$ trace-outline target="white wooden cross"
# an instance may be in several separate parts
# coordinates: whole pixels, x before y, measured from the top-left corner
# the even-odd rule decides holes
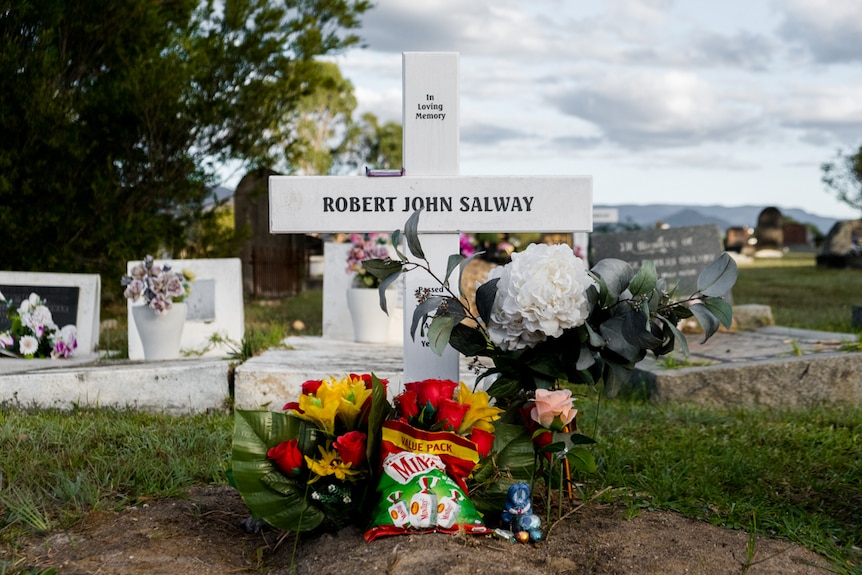
[[[588,176],[542,176],[460,177],[459,131],[459,54],[445,52],[404,52],[403,60],[403,175],[399,177],[272,176],[269,181],[271,233],[354,232],[358,233],[387,232],[403,228],[408,216],[421,207],[420,240],[432,270],[439,277],[444,278],[448,256],[459,252],[459,232],[567,232],[592,230],[592,179]],[[418,288],[439,289],[439,285],[425,272],[417,270],[404,275],[404,382],[433,378],[459,380],[459,359],[457,351],[448,346],[443,356],[436,356],[424,338],[411,339],[409,332],[416,301],[414,294]]]

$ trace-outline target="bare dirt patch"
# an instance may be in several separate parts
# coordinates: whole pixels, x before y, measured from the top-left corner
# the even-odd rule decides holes
[[[335,575],[358,573],[385,573],[393,575],[540,574],[685,574],[816,575],[830,572],[828,563],[821,557],[788,541],[756,538],[753,559],[748,556],[749,535],[681,517],[673,512],[646,512],[627,520],[623,509],[589,503],[555,526],[549,540],[536,547],[483,537],[433,534],[391,537],[366,544],[357,528],[299,538],[294,557],[294,537],[269,529],[257,534],[246,534],[239,525],[249,514],[237,492],[228,486],[191,488],[186,499],[160,500],[120,511],[92,513],[73,530],[34,539],[26,551],[24,564],[39,568],[57,567],[59,574],[201,574],[224,575],[237,573]]]

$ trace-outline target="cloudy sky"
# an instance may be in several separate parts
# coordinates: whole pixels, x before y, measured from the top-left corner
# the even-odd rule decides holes
[[[593,175],[595,204],[670,203],[795,207],[830,217],[858,217],[857,213],[833,198],[820,183],[820,164],[833,158],[837,150],[856,151],[862,143],[862,1],[783,0],[376,0],[376,7],[366,14],[361,33],[368,47],[350,50],[336,60],[355,87],[361,112],[371,111],[384,120],[401,121],[401,52],[406,51],[459,51],[461,78],[461,173],[467,175]]]

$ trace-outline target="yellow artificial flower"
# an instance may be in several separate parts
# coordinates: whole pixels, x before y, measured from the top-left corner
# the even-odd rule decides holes
[[[324,388],[327,384],[322,384],[316,395],[301,395],[299,399],[299,408],[301,412],[295,412],[296,415],[313,423],[329,435],[334,435],[335,419],[340,400],[339,396],[331,393],[327,393]],[[322,389],[324,393],[320,393]]]
[[[496,407],[489,406],[490,396],[484,391],[471,392],[467,386],[462,382],[459,383],[457,400],[459,404],[467,404],[469,407],[457,431],[458,434],[465,435],[470,433],[471,429],[476,428],[492,433],[494,429],[492,422],[499,419],[504,410]]]
[[[357,429],[357,422],[361,413],[362,408],[366,401],[372,394],[371,390],[366,388],[365,382],[358,378],[354,379],[347,377],[339,382],[336,386],[340,394],[340,400],[337,414],[346,427],[350,431]]]
[[[348,376],[340,380],[330,378],[322,380],[314,395],[302,394],[299,399],[299,411],[293,412],[297,416],[313,423],[329,435],[335,435],[335,421],[337,417],[344,424],[348,431],[356,430],[363,406],[372,393],[366,386],[365,382],[359,377],[352,378]]]
[[[317,461],[307,456],[304,457],[309,469],[315,476],[307,482],[310,484],[315,482],[322,477],[334,475],[336,479],[343,481],[345,480],[356,481],[364,473],[360,470],[353,469],[350,463],[343,462],[336,451],[326,449],[322,446],[318,446],[321,456]]]

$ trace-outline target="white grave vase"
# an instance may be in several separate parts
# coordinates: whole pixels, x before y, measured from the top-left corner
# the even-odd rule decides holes
[[[353,325],[354,341],[362,343],[386,343],[389,338],[389,326],[390,318],[380,307],[378,289],[350,287],[347,291],[347,301]]]
[[[132,307],[133,316],[143,349],[144,359],[149,361],[175,359],[179,358],[180,344],[183,329],[187,315],[188,308],[186,303],[174,303],[167,313],[158,315],[147,305]]]

